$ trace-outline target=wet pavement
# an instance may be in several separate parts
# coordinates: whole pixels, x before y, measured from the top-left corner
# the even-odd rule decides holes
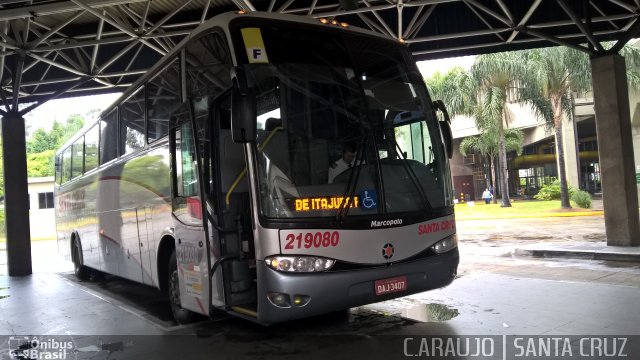
[[[516,256],[516,249],[539,244],[567,245],[576,244],[601,244],[605,237],[603,216],[569,218],[459,221],[457,225],[460,242],[461,261],[458,278],[446,288],[352,309],[348,311],[266,327],[223,315],[213,320],[185,326],[175,325],[171,320],[163,296],[143,286],[112,277],[100,282],[78,282],[69,272],[71,264],[58,260],[53,265],[54,271],[46,271],[44,264],[34,265],[34,276],[22,278],[0,277],[0,335],[23,334],[60,335],[95,343],[95,338],[87,335],[99,335],[104,342],[111,335],[171,335],[174,341],[196,341],[197,356],[214,350],[218,358],[256,357],[263,358],[327,357],[353,358],[354,354],[374,353],[376,358],[382,354],[393,358],[402,356],[402,340],[408,336],[447,335],[561,335],[569,334],[640,335],[640,312],[636,309],[640,295],[640,263],[577,259],[552,259]],[[39,253],[51,251],[56,243],[37,241],[33,245],[34,261],[49,258]],[[155,341],[148,338],[133,337],[128,340],[140,344]],[[162,354],[162,346],[150,354]],[[390,348],[379,347],[389,341]],[[177,335],[192,335],[185,338]]]

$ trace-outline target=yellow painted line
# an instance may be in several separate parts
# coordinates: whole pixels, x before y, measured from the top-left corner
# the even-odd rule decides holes
[[[36,238],[32,238],[31,241],[45,241],[58,240],[54,237],[41,237],[43,238],[38,237]],[[6,243],[6,238],[0,238],[0,243]]]
[[[53,240],[54,241],[58,239],[54,236],[55,237],[33,237],[32,236],[31,241],[49,241]]]

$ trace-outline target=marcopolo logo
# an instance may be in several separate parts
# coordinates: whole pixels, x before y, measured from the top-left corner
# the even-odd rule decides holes
[[[9,355],[11,359],[35,359],[39,360],[48,359],[67,359],[73,356],[73,341],[61,341],[54,339],[44,339],[36,337],[20,336],[13,336],[9,338]]]
[[[372,220],[370,226],[372,228],[382,227],[398,225],[402,225],[403,221],[401,218],[396,219],[379,221],[377,220]]]

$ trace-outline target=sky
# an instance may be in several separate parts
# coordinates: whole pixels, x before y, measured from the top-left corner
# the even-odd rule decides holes
[[[121,93],[113,94],[89,96],[55,100],[50,101],[40,106],[25,116],[29,135],[39,128],[49,130],[56,119],[59,122],[64,122],[71,115],[78,114],[84,117],[88,112],[95,109],[104,110],[116,100]],[[460,66],[466,69],[470,68],[475,58],[474,56],[468,56],[464,57],[450,58],[416,62],[418,67],[424,77],[430,77],[437,71],[443,73],[455,66]],[[85,118],[85,122],[91,120]]]
[[[49,130],[55,120],[62,122],[66,121],[71,115],[78,114],[84,117],[90,111],[96,109],[104,110],[120,96],[120,93],[114,94],[99,95],[53,100],[45,103],[29,113],[24,117],[28,128],[28,133],[33,133],[36,129],[41,128]],[[91,120],[85,118],[85,121]]]
[[[444,73],[453,67],[459,66],[467,70],[471,68],[475,59],[475,56],[463,56],[465,57],[448,58],[425,61],[420,61],[416,63],[418,67],[423,76],[427,78],[432,76],[436,72]]]

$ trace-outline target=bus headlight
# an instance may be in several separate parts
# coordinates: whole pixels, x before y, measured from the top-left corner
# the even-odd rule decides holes
[[[308,256],[271,256],[265,258],[266,264],[273,269],[285,272],[317,272],[329,270],[334,264],[335,260],[318,257]]]
[[[432,249],[438,254],[444,253],[453,249],[457,247],[458,241],[457,234],[454,234],[450,236],[443,239],[439,241],[435,244],[431,246],[431,250]]]

